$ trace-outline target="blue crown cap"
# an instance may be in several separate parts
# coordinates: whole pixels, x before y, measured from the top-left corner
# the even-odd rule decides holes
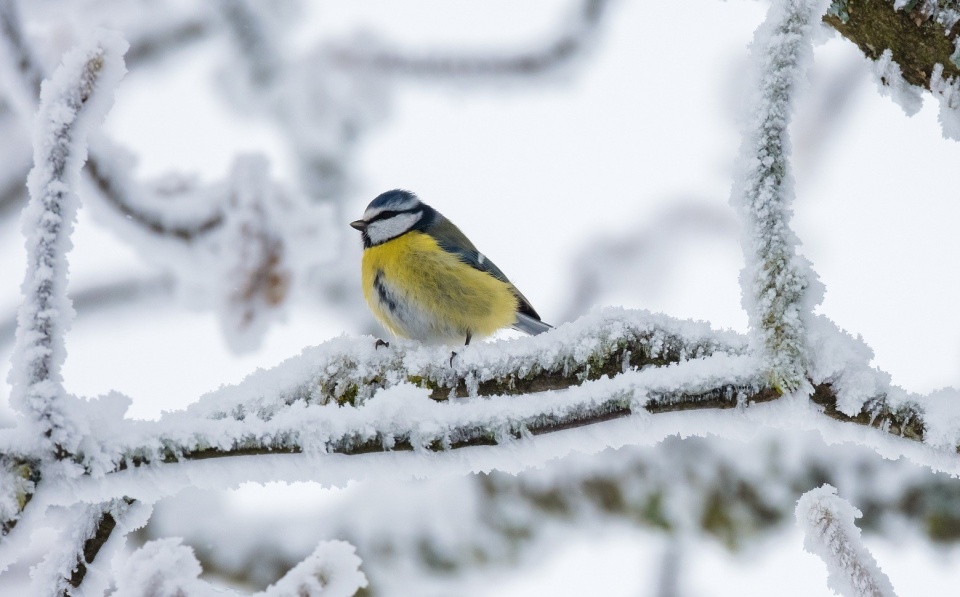
[[[409,209],[419,203],[419,200],[414,193],[401,189],[395,189],[383,193],[378,196],[369,204],[367,209],[394,210],[398,210]]]

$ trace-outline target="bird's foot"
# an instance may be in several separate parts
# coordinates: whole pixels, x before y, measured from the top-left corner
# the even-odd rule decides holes
[[[454,366],[454,360],[458,355],[457,351],[452,351],[451,354],[449,362],[451,368],[455,367]]]
[[[376,341],[375,345],[375,349],[377,349],[382,346],[388,349],[390,345],[389,342],[383,340],[378,338]]]

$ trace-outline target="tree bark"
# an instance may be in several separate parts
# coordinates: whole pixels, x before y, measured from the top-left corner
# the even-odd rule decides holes
[[[891,50],[893,60],[900,65],[905,80],[914,85],[930,89],[930,78],[936,64],[943,64],[943,78],[955,78],[960,76],[960,56],[955,47],[955,41],[960,31],[960,21],[951,22],[955,17],[947,11],[954,2],[943,0],[927,2],[912,0],[901,10],[895,10],[892,0],[835,0],[823,20],[846,38],[856,44],[868,59],[875,60],[887,49]]]

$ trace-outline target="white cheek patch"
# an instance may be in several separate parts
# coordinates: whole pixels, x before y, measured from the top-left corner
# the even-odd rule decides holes
[[[372,244],[379,244],[400,235],[409,230],[422,218],[422,212],[400,214],[386,219],[371,222],[367,227],[366,233]]]

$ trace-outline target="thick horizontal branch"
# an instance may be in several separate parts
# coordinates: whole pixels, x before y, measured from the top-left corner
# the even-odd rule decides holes
[[[628,416],[694,410],[728,409],[775,400],[779,393],[769,385],[756,359],[745,353],[746,340],[736,333],[711,331],[706,325],[611,308],[537,337],[464,347],[452,362],[447,350],[402,342],[378,349],[372,339],[339,338],[309,350],[273,369],[256,373],[239,385],[208,394],[184,411],[168,413],[158,421],[118,421],[95,439],[99,452],[79,455],[79,461],[97,476],[135,466],[222,457],[295,452],[358,454],[396,450],[449,450],[556,432]],[[815,384],[813,398],[827,416],[841,421],[875,427],[894,435],[922,441],[924,429],[922,409],[914,405],[891,406],[882,395],[868,402],[857,416],[843,415],[830,380]],[[384,400],[404,400],[405,408],[388,416],[379,409]],[[449,397],[466,394],[474,397],[449,401]]]
[[[952,14],[945,9],[956,11],[956,3],[951,0],[938,0],[933,11],[931,3],[912,0],[902,10],[895,10],[893,0],[835,0],[831,11],[823,20],[859,47],[868,58],[876,61],[886,49],[891,49],[893,60],[900,65],[904,79],[914,85],[929,89],[931,77],[936,64],[944,65],[943,78],[960,77],[960,54],[956,52],[955,42],[960,31],[960,21],[956,21],[956,12]]]
[[[500,472],[472,475],[452,489],[449,483],[421,483],[405,489],[408,499],[397,504],[389,481],[373,479],[357,487],[352,499],[336,507],[317,506],[313,511],[293,516],[279,511],[253,522],[244,537],[222,537],[222,530],[239,516],[227,504],[207,503],[209,514],[199,526],[189,514],[197,506],[185,498],[161,504],[154,522],[145,529],[149,537],[178,536],[195,547],[207,573],[258,586],[269,584],[305,556],[312,540],[335,537],[357,546],[375,594],[392,585],[390,571],[412,566],[456,583],[459,575],[476,575],[478,567],[521,564],[526,554],[544,555],[543,535],[564,529],[571,535],[590,533],[600,520],[679,535],[697,531],[735,551],[782,530],[793,517],[798,493],[825,483],[835,486],[864,512],[861,527],[875,535],[892,537],[907,524],[935,543],[960,541],[960,494],[957,481],[946,474],[918,474],[923,468],[903,459],[879,459],[871,449],[854,445],[838,451],[813,434],[783,434],[772,430],[747,443],[700,437],[668,437],[655,446],[640,446],[592,455],[572,455],[518,475]],[[290,549],[288,536],[301,528],[304,516],[316,521],[296,549]],[[422,509],[422,504],[452,499],[465,502],[451,512]],[[369,511],[378,511],[384,523],[370,529]],[[422,529],[415,536],[406,531],[411,528]],[[452,587],[443,593],[458,594]]]
[[[493,446],[509,440],[520,440],[527,436],[543,435],[596,424],[644,412],[652,414],[707,409],[730,409],[748,404],[775,400],[780,396],[773,388],[764,388],[748,394],[743,391],[751,384],[726,385],[698,394],[672,394],[665,392],[650,398],[643,407],[630,406],[628,396],[617,396],[601,401],[594,407],[559,415],[539,414],[505,430],[498,430],[476,423],[448,429],[445,437],[435,439],[424,445],[413,439],[412,434],[390,435],[379,433],[367,438],[347,437],[328,446],[326,453],[356,455],[380,452],[425,450],[438,452],[477,446]],[[303,453],[300,445],[266,444],[253,445],[256,440],[251,440],[250,444],[227,449],[211,448],[185,451],[167,450],[161,459],[163,463],[241,456],[283,453]],[[152,463],[146,459],[133,456],[120,462],[118,470]]]
[[[367,437],[355,435],[345,436],[325,446],[324,452],[348,455],[414,450],[443,451],[475,446],[496,445],[505,441],[558,432],[639,414],[659,414],[684,411],[730,409],[774,401],[781,396],[775,388],[756,386],[759,375],[695,393],[650,390],[641,406],[631,404],[629,395],[618,394],[600,401],[590,408],[575,409],[561,414],[540,413],[518,421],[507,429],[498,429],[478,421],[465,425],[448,428],[443,436],[422,444],[415,439],[416,433],[375,433]],[[922,442],[924,427],[922,413],[916,405],[892,407],[881,397],[869,401],[858,415],[853,418],[837,410],[837,397],[830,383],[814,385],[813,401],[824,408],[823,413],[834,420],[875,428],[895,436]],[[173,463],[182,461],[282,453],[303,453],[303,446],[285,440],[265,442],[250,436],[229,447],[211,447],[195,449],[167,448],[155,460],[164,463]],[[155,461],[148,457],[131,454],[119,461],[118,470],[151,464]],[[549,408],[550,395],[543,395],[543,409]],[[288,437],[296,432],[292,429],[279,435]]]

